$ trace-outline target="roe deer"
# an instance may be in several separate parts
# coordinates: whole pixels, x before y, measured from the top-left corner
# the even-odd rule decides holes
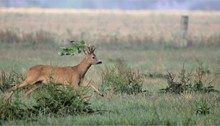
[[[102,64],[102,61],[97,59],[96,55],[94,53],[95,49],[94,46],[86,46],[83,51],[84,51],[85,56],[81,63],[77,65],[72,67],[70,66],[64,67],[60,67],[45,65],[37,65],[30,68],[28,72],[27,76],[25,80],[19,84],[14,86],[12,90],[9,94],[7,98],[9,100],[17,89],[28,85],[30,84],[35,85],[35,86],[31,88],[24,93],[25,98],[32,92],[43,85],[44,83],[48,83],[50,80],[51,75],[52,76],[52,80],[56,83],[65,85],[71,83],[74,88],[77,88],[82,85],[83,86],[87,86],[91,88],[95,91],[100,95],[103,96],[103,95],[96,87],[89,83],[84,82],[83,84],[82,82],[84,77],[89,68],[94,64]]]

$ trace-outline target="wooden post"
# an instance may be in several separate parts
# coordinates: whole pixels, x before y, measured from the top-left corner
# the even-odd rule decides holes
[[[189,17],[185,15],[184,14],[181,18],[181,43],[180,43],[182,47],[187,47],[188,45],[188,23]]]

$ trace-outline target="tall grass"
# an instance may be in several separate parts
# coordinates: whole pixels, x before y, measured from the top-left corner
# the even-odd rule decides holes
[[[42,31],[37,31],[29,33],[25,33],[25,34],[18,31],[11,30],[7,29],[3,30],[1,30],[0,33],[0,42],[13,43],[21,43],[26,42],[34,44],[44,43],[42,44],[49,43],[53,43],[55,42],[55,38],[52,33],[41,30]]]
[[[112,67],[108,67],[106,66],[104,70],[102,72],[102,79],[103,87],[108,90],[106,90],[104,91],[110,90],[110,92],[114,93],[137,94],[142,92],[143,91],[142,87],[144,80],[144,76],[140,72],[136,71],[131,68],[122,60],[118,60],[114,66]]]
[[[15,13],[7,10],[0,14],[1,33],[0,38],[4,41],[11,41],[9,42],[19,41],[21,38],[26,41],[33,41],[40,42],[47,41],[59,43],[63,43],[69,40],[74,40],[78,41],[82,40],[95,42],[95,44],[112,43],[124,43],[128,44],[147,43],[162,44],[179,45],[181,38],[180,19],[182,15],[189,15],[189,37],[188,35],[189,45],[219,45],[220,35],[220,24],[219,20],[220,15],[219,12],[183,12],[165,11],[166,12],[157,11],[85,11],[61,11],[55,10],[51,13],[46,11],[41,13],[37,13],[29,11],[28,13],[22,12]]]

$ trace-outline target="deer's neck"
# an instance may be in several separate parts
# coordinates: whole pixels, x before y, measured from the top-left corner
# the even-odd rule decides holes
[[[91,66],[92,65],[87,62],[86,58],[85,57],[77,67],[79,73],[82,78],[84,78],[85,75],[88,70]]]

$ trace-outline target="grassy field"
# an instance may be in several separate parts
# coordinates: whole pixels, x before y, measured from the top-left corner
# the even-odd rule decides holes
[[[90,102],[93,108],[104,111],[103,113],[85,114],[61,117],[59,116],[40,116],[35,120],[12,120],[1,123],[7,125],[216,125],[220,124],[220,98],[219,93],[209,93],[185,92],[179,95],[170,93],[165,94],[159,93],[160,89],[167,87],[167,79],[159,77],[146,76],[150,74],[155,75],[165,75],[169,72],[173,74],[177,77],[184,64],[186,70],[195,72],[202,64],[203,68],[207,71],[207,75],[202,78],[205,86],[213,85],[215,89],[220,91],[220,12],[177,12],[169,11],[165,12],[157,11],[106,11],[102,10],[98,11],[84,10],[53,10],[31,9],[27,10],[19,9],[8,9],[0,8],[0,70],[8,73],[15,71],[25,76],[29,68],[34,65],[40,64],[62,66],[70,66],[78,64],[84,56],[82,54],[71,57],[58,55],[59,47],[68,46],[68,41],[71,40],[91,42],[97,46],[96,56],[103,61],[103,64],[94,66],[89,70],[86,76],[87,81],[92,80],[101,90],[105,83],[102,83],[102,73],[106,67],[114,65],[118,59],[124,60],[127,65],[145,75],[144,79],[143,88],[147,92],[143,92],[136,95],[120,94],[114,94],[106,91],[106,97],[101,97],[90,91],[91,97]],[[180,47],[180,19],[182,15],[189,15],[189,47]],[[196,113],[203,105],[207,105],[209,114],[204,115]],[[29,100],[23,103],[32,104],[32,95]],[[2,97],[6,95],[7,91],[0,94]],[[19,99],[22,101],[22,95]],[[195,76],[192,80],[196,80]]]

